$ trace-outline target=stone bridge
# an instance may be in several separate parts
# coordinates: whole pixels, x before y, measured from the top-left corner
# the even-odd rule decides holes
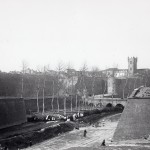
[[[86,102],[88,105],[97,106],[101,106],[99,107],[104,106],[105,107],[106,106],[111,107],[112,106],[116,107],[115,106],[121,105],[125,107],[127,102],[127,99],[115,98],[107,98],[93,99],[91,97],[87,99],[86,98]]]

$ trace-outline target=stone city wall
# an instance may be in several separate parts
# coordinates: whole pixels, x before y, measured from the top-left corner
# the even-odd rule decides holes
[[[26,117],[26,113],[25,108],[24,100],[20,98],[1,98],[0,101],[0,129],[16,125],[23,123],[27,121]]]

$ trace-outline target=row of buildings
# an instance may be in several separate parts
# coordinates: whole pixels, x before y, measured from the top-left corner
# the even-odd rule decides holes
[[[109,95],[118,95],[118,91],[119,91],[117,82],[122,80],[123,82],[124,80],[124,85],[122,86],[122,92],[125,92],[123,91],[124,89],[128,90],[131,90],[131,87],[130,89],[129,85],[132,80],[132,90],[135,88],[137,88],[139,86],[144,86],[149,85],[150,69],[138,69],[137,66],[137,61],[138,61],[137,57],[133,57],[129,58],[128,56],[128,68],[126,69],[111,68],[107,70],[105,70],[108,78],[107,81],[107,91]]]
[[[105,94],[105,95],[110,96],[119,96],[123,98],[124,98],[125,94],[127,96],[132,92],[134,88],[136,88],[140,86],[145,86],[149,85],[150,69],[146,68],[138,69],[137,66],[138,58],[136,57],[128,57],[127,61],[128,63],[128,68],[126,69],[111,68],[99,71],[95,71],[94,73],[91,71],[76,71],[72,69],[67,71],[69,72],[68,73],[75,75],[73,76],[78,76],[83,74],[89,77],[94,77],[92,76],[103,78],[107,83],[107,94]],[[103,93],[101,96],[105,96],[104,95]]]
[[[77,71],[74,69],[67,69],[64,71],[61,70],[59,73],[59,71],[51,70],[45,70],[44,74],[53,76],[57,77],[58,74],[61,76],[59,77],[63,79],[66,86],[71,86],[73,83],[74,87],[78,82],[79,85],[79,78],[81,81],[81,77],[82,77],[97,78],[103,79],[107,84],[105,85],[107,86],[105,94],[110,95],[110,96],[113,95],[113,96],[117,95],[121,96],[120,92],[121,93],[124,93],[124,88],[126,93],[131,93],[128,91],[132,91],[135,88],[142,85],[145,85],[146,81],[148,84],[148,78],[150,75],[150,69],[138,69],[137,66],[138,59],[135,57],[128,57],[127,61],[128,63],[128,68],[126,69],[111,68],[103,70],[98,70],[88,71],[87,72],[86,67],[80,70],[81,71]],[[31,69],[27,69],[23,72],[26,74],[30,74],[35,75],[39,74],[43,75],[43,72],[41,72],[35,71]],[[129,84],[129,80],[132,84],[132,85]],[[102,92],[98,93],[103,95],[103,93]],[[98,87],[101,88],[103,87]],[[134,87],[133,85],[134,83]]]

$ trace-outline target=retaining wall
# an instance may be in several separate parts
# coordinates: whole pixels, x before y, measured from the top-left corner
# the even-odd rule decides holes
[[[127,104],[122,114],[119,122],[113,137],[113,141],[121,141],[126,140],[139,139],[147,137],[150,135],[150,99],[128,99]]]
[[[26,117],[26,113],[25,108],[24,100],[20,98],[1,98],[0,101],[0,129],[16,125],[23,123],[27,121]]]

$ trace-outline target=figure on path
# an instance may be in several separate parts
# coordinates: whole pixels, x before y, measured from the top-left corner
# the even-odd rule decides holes
[[[106,146],[105,142],[105,138],[102,142],[101,146]]]
[[[32,146],[32,141],[30,139],[29,144],[29,146]]]
[[[84,137],[86,137],[87,132],[88,131],[84,130]]]

